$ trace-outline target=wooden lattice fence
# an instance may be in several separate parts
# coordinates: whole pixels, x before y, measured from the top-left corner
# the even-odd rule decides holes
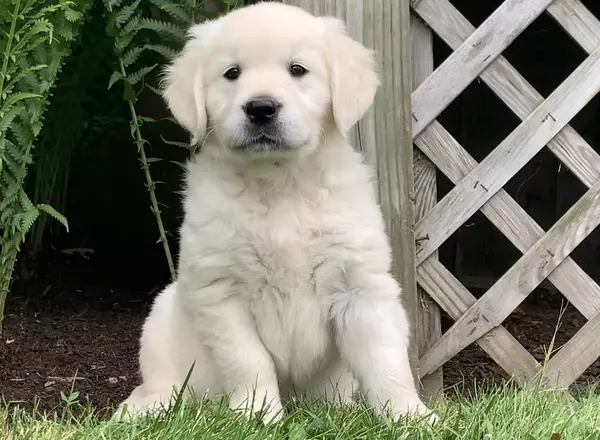
[[[600,21],[578,0],[505,0],[477,29],[447,0],[282,0],[320,14],[336,15],[346,21],[350,35],[376,50],[382,85],[372,109],[351,136],[378,173],[379,196],[394,251],[395,273],[403,284],[405,305],[414,320],[416,344],[412,344],[411,357],[425,393],[433,396],[442,389],[442,365],[474,342],[520,384],[539,382],[554,386],[570,386],[600,355],[600,287],[568,256],[600,223],[600,156],[568,123],[600,91]],[[524,255],[478,299],[437,259],[438,249],[478,210]],[[549,14],[589,56],[545,99],[501,54],[543,12]],[[543,367],[503,326],[503,322],[538,285],[547,278],[588,321]],[[436,119],[472,82],[481,79],[522,122],[479,164]],[[589,189],[547,232],[502,188],[545,146]],[[434,71],[432,33],[436,34],[454,51],[451,55]],[[436,189],[436,169],[456,185],[448,194],[438,200]],[[441,330],[440,307],[456,322],[444,335]],[[408,134],[412,123],[412,144]]]
[[[417,0],[412,3],[413,78],[412,109],[412,134],[414,143],[422,154],[415,153],[416,251],[417,282],[427,295],[421,293],[419,373],[429,394],[441,388],[440,366],[475,341],[497,363],[520,383],[539,381],[552,386],[569,387],[600,355],[600,287],[568,256],[600,223],[600,156],[568,123],[600,90],[600,21],[578,0],[507,0],[476,29],[448,0]],[[524,255],[481,297],[477,300],[437,258],[436,250],[479,209]],[[541,13],[549,13],[589,55],[545,100],[501,54]],[[588,321],[543,367],[503,326],[503,322],[546,277]],[[477,162],[435,118],[478,77],[523,121],[481,163]],[[546,145],[554,154],[589,190],[546,233],[502,187]],[[455,51],[437,69],[433,70],[432,30]],[[438,202],[435,192],[436,167],[454,183],[455,187]],[[437,304],[456,321],[445,334],[441,334]]]

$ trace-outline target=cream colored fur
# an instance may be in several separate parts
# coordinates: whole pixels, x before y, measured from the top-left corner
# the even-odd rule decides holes
[[[119,408],[116,417],[126,410],[136,413],[169,404],[173,391],[179,389],[194,362],[188,389],[196,395],[230,395],[231,407],[257,411],[266,403],[266,420],[278,419],[284,399],[299,392],[351,401],[354,391],[361,391],[378,413],[386,404],[395,418],[408,412],[429,413],[415,390],[407,353],[409,330],[406,314],[400,302],[400,287],[390,274],[390,249],[369,168],[347,142],[345,134],[362,117],[372,103],[377,86],[372,53],[346,35],[343,24],[335,18],[314,17],[300,9],[276,3],[261,3],[234,11],[217,20],[194,26],[184,51],[166,71],[164,96],[175,117],[201,144],[201,150],[187,167],[178,279],[159,295],[142,330],[140,359],[143,382]],[[277,116],[279,142],[260,144],[260,153],[238,148],[249,140],[244,104],[257,96],[269,97],[282,104]],[[302,77],[291,76],[288,66],[297,62],[309,71]],[[222,75],[234,64],[242,71],[237,80],[228,80]]]

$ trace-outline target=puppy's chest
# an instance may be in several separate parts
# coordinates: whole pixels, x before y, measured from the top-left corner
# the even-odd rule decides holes
[[[335,227],[327,224],[325,215],[318,217],[318,213],[301,216],[292,212],[287,215],[281,215],[275,220],[257,222],[241,232],[246,236],[240,241],[243,243],[241,251],[238,255],[239,277],[243,282],[255,287],[253,294],[262,299],[264,294],[273,294],[282,298],[302,296],[326,297],[336,289],[343,280],[343,265],[344,243],[337,239]]]
[[[271,352],[280,372],[295,379],[311,374],[326,361],[332,341],[329,317],[331,299],[336,292],[343,290],[344,276],[341,246],[332,241],[330,236],[322,231],[326,217],[300,217],[291,212],[261,228],[259,223],[254,223],[239,258],[243,289],[256,320],[258,330],[265,346]],[[319,225],[316,220],[322,220]]]

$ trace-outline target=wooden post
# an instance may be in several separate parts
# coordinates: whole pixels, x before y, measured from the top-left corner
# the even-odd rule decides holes
[[[412,55],[412,85],[414,91],[433,71],[433,46],[432,31],[417,18],[413,16],[411,20]],[[415,148],[414,155],[415,199],[415,221],[420,220],[437,203],[436,166]],[[420,358],[441,338],[441,316],[439,307],[422,288],[418,288],[417,315],[417,326],[418,354]],[[443,374],[441,366],[438,370],[424,377],[420,377],[422,393],[428,397],[438,397],[443,391]],[[437,258],[437,251],[432,258]],[[424,237],[416,237],[417,241]]]
[[[351,36],[376,51],[381,85],[372,108],[359,123],[351,137],[355,146],[363,152],[368,162],[375,167],[378,177],[379,198],[393,250],[394,264],[394,274],[403,286],[403,302],[409,315],[412,331],[409,355],[414,372],[418,363],[418,348],[416,327],[417,301],[415,258],[413,188],[413,152],[411,130],[411,51],[410,28],[410,1],[405,0],[283,0],[287,3],[299,6],[317,15],[334,15],[344,20]]]

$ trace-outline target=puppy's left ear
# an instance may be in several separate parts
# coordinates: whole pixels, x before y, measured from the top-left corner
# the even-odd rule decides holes
[[[182,51],[167,68],[163,80],[163,96],[174,117],[192,136],[192,145],[197,143],[206,135],[208,119],[205,107],[204,78],[204,65],[207,52],[218,29],[219,21],[207,21],[192,27],[188,32],[189,38]]]
[[[362,117],[372,104],[379,83],[375,67],[374,52],[364,46],[347,35],[345,24],[339,19],[332,17],[321,17],[325,28],[325,35],[327,46],[333,115],[336,124],[341,134],[346,134]]]

